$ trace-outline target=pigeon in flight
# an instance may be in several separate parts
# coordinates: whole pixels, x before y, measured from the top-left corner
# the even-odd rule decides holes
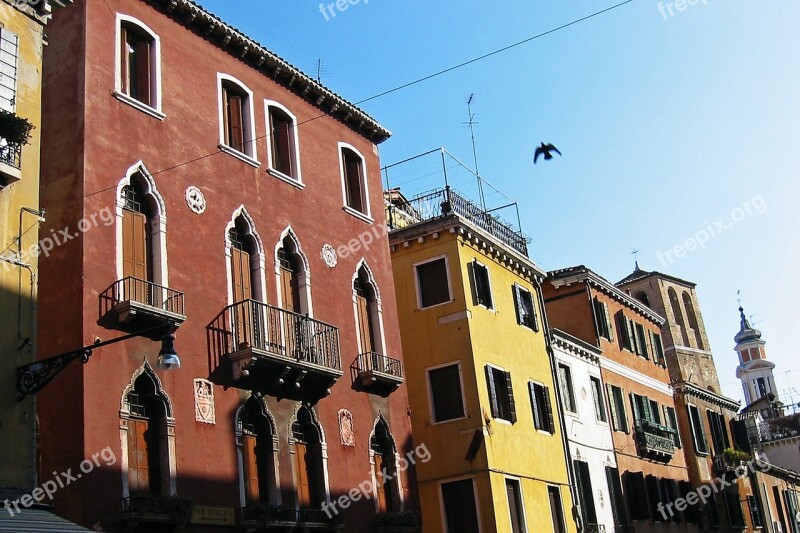
[[[534,160],[535,165],[540,155],[544,155],[544,160],[550,160],[554,157],[551,152],[555,152],[559,155],[562,155],[560,151],[552,144],[545,144],[543,141],[540,146],[536,148]]]

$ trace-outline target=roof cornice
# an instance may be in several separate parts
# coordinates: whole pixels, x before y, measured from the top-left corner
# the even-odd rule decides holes
[[[574,267],[552,271],[548,273],[548,280],[552,283],[555,288],[577,282],[586,282],[598,289],[605,292],[622,303],[635,310],[647,318],[660,325],[664,324],[666,320],[654,311],[637,300],[625,293],[617,287],[585,266],[582,265]]]
[[[391,132],[382,126],[364,111],[324,86],[240,31],[225,22],[192,0],[143,0],[159,9],[167,15],[203,37],[230,54],[301,97],[329,116],[335,118],[375,144],[379,144],[391,136]]]
[[[551,336],[554,346],[559,348],[570,354],[580,357],[587,360],[596,365],[599,365],[600,358],[602,351],[597,347],[587,343],[567,333],[551,327]]]
[[[677,381],[672,384],[676,391],[685,395],[694,397],[732,411],[737,412],[741,406],[741,402],[736,401],[695,385],[684,381]]]

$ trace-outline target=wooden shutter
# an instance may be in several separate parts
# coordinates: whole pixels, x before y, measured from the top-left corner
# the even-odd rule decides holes
[[[129,49],[129,31],[124,25],[121,29],[121,39],[119,44],[120,48],[120,66],[121,70],[120,74],[121,80],[121,89],[123,93],[130,94],[131,90],[130,54]]]
[[[624,498],[618,470],[617,468],[605,466],[606,478],[609,489],[609,493],[614,520],[614,525],[627,526],[628,522],[624,502]]]
[[[362,175],[362,161],[354,155],[345,155],[345,164],[346,182],[348,205],[357,211],[364,212],[364,207]]]
[[[149,456],[146,435],[148,427],[148,420],[141,420],[132,419],[128,421],[128,467],[129,489],[131,494],[141,494],[150,492],[149,467]]]
[[[298,507],[301,509],[309,509],[312,507],[308,464],[307,449],[306,445],[299,442],[295,444],[295,462],[297,473],[297,488]]]
[[[231,248],[232,260],[232,277],[234,302],[240,302],[252,298],[251,264],[250,259],[250,254],[242,250],[235,248]]]
[[[148,280],[147,233],[147,217],[142,213],[135,212],[127,209],[123,209],[123,277],[132,277],[143,280]]]
[[[131,81],[136,84],[136,96],[139,101],[152,106],[151,93],[151,42],[147,40],[137,39],[135,44],[136,80]]]
[[[539,323],[537,307],[537,301],[536,292],[529,292],[530,298],[531,307],[531,311],[532,329],[536,332],[540,332]]]
[[[498,418],[500,414],[499,409],[497,393],[496,386],[494,379],[493,370],[488,364],[485,368],[489,397],[491,414],[493,418]]]
[[[297,274],[286,268],[280,267],[282,305],[284,309],[296,313],[301,313],[300,303],[299,286],[297,279]]]
[[[241,96],[230,93],[227,89],[223,89],[226,100],[226,106],[227,110],[226,119],[226,128],[227,133],[226,144],[235,149],[240,151],[244,151],[243,99]]]
[[[632,410],[634,418],[634,424],[640,420],[641,420],[642,414],[640,410],[639,406],[637,402],[637,395],[633,393],[630,393],[629,396],[632,407]]]
[[[382,474],[385,466],[384,459],[382,454],[375,454],[374,458],[375,462],[374,468],[375,472],[377,496],[377,500],[379,508],[379,513],[384,513],[388,511],[388,507],[387,494],[385,486],[386,481]]]
[[[608,339],[611,343],[614,341],[613,324],[610,317],[608,305],[602,301],[601,303],[603,314],[603,318],[605,321],[606,329],[608,333]]]
[[[617,404],[616,399],[612,385],[606,385],[609,401],[609,405],[611,413],[612,423],[615,430],[622,431],[622,428],[620,424],[619,416],[617,410]]]
[[[522,306],[522,301],[520,291],[520,285],[514,284],[512,288],[513,292],[517,321],[518,324],[523,324],[523,319],[525,314],[524,310]]]
[[[250,435],[243,435],[243,455],[244,479],[246,498],[247,503],[259,503],[261,500],[260,496],[259,475],[259,469],[257,453],[257,440],[256,436]]]
[[[545,406],[545,412],[547,417],[548,429],[551,434],[555,434],[555,427],[554,418],[550,396],[548,387],[542,387]]]
[[[623,311],[619,311],[616,315],[620,338],[623,349],[626,349],[630,351],[634,351],[631,340],[631,335],[629,323],[627,318],[624,314]]]
[[[505,376],[507,391],[505,391],[507,394],[507,399],[509,407],[509,420],[512,424],[517,422],[517,416],[511,376],[510,372],[505,371]]]
[[[442,499],[444,510],[446,528],[445,533],[479,533],[477,509],[472,478],[459,481],[441,484]]]
[[[360,335],[361,349],[361,353],[374,352],[375,350],[373,340],[372,330],[369,309],[369,305],[367,299],[362,296],[356,296],[357,303],[358,325]]]
[[[286,120],[279,120],[276,125],[275,140],[278,161],[280,166],[276,166],[277,169],[287,175],[294,177],[293,168],[294,163],[290,149],[291,137],[291,123]]]
[[[537,400],[536,388],[537,386],[532,382],[528,382],[529,393],[532,409],[534,420],[535,428],[541,430],[545,430],[544,420],[542,418],[543,411],[543,406],[540,406]]]
[[[589,466],[587,462],[575,460],[574,465],[576,473],[577,491],[580,498],[582,514],[584,519],[584,524],[597,524],[596,508],[594,502],[594,494],[591,481]]]

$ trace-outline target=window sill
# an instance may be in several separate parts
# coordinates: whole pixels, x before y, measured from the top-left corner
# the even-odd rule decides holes
[[[538,429],[536,430],[538,434],[550,437],[551,437],[555,434],[544,430]]]
[[[431,421],[430,426],[437,426],[455,422],[468,419],[469,418],[466,414],[464,416],[457,418],[441,421]]]
[[[301,190],[305,189],[306,185],[300,181],[272,168],[268,168],[267,173],[272,176]]]
[[[416,310],[419,311],[427,310],[431,309],[449,304],[454,302],[456,301],[452,299],[447,301],[439,303],[424,307],[420,307]]]
[[[115,90],[111,93],[116,99],[148,115],[161,121],[165,120],[166,115],[160,111],[126,94]]]
[[[343,206],[343,210],[349,214],[366,222],[372,224],[374,223],[374,219],[368,215],[361,212],[348,206]]]
[[[227,145],[223,144],[219,144],[218,147],[221,151],[238,159],[256,168],[260,167],[261,163],[257,160]]]

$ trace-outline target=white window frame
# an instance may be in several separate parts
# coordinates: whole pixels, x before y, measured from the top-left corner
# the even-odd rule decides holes
[[[519,488],[519,494],[521,509],[521,517],[523,528],[526,533],[530,533],[530,530],[528,526],[526,513],[525,502],[522,479],[516,476],[504,475],[504,482],[510,480],[516,482]],[[509,515],[509,520],[511,516],[511,503],[508,499],[508,492],[506,489],[506,497]]]
[[[252,90],[238,79],[228,74],[217,72],[218,104],[219,142],[218,148],[223,152],[233,156],[250,165],[258,168],[262,164],[258,161],[255,125],[254,99]],[[243,130],[245,134],[244,145],[245,151],[249,145],[251,153],[243,152],[225,144],[224,99],[223,83],[227,82],[234,85],[247,95],[247,101],[243,108]]]
[[[113,49],[115,56],[115,88],[112,94],[118,100],[162,121],[167,117],[162,108],[162,79],[161,46],[160,37],[150,27],[140,20],[129,15],[116,13],[115,45]],[[152,62],[151,69],[151,88],[156,106],[148,105],[124,93],[123,88],[121,56],[122,36],[122,28],[123,24],[133,25],[149,35],[153,40],[151,55]]]
[[[374,222],[371,212],[371,210],[366,159],[362,153],[356,148],[348,143],[339,141],[338,144],[338,152],[342,190],[343,210],[349,214],[366,222],[370,223]],[[349,206],[347,200],[346,171],[343,150],[348,149],[357,155],[361,160],[364,203],[366,212],[359,211]]]
[[[426,382],[426,386],[428,397],[428,401],[430,421],[430,426],[445,424],[469,418],[464,385],[463,372],[461,360],[456,360],[449,362],[424,368]],[[434,398],[430,379],[430,371],[448,367],[456,365],[458,369],[460,386],[462,399],[463,416],[441,421],[437,421],[435,418]]]
[[[300,151],[298,122],[296,117],[288,108],[276,101],[265,99],[264,102],[267,131],[266,141],[267,161],[267,172],[274,177],[300,189],[306,188],[302,180],[302,175],[300,163]],[[292,133],[290,141],[291,147],[291,156],[294,160],[294,167],[296,170],[296,177],[290,176],[281,172],[274,168],[272,153],[272,136],[270,116],[270,108],[274,108],[278,109],[287,115],[292,120]]]
[[[431,309],[454,302],[451,280],[449,260],[448,254],[443,254],[438,256],[414,263],[412,266],[414,275],[415,289],[417,300],[417,310],[424,310]],[[418,274],[418,267],[441,259],[445,260],[447,283],[449,299],[447,301],[425,307],[422,306],[422,300],[421,289]]]
[[[483,533],[480,508],[480,501],[478,495],[477,481],[475,476],[460,476],[438,481],[438,492],[442,525],[442,531],[444,532],[448,531],[447,526],[446,511],[444,501],[442,485],[466,480],[471,480],[472,482],[474,499],[478,524],[478,529],[479,533]]]

